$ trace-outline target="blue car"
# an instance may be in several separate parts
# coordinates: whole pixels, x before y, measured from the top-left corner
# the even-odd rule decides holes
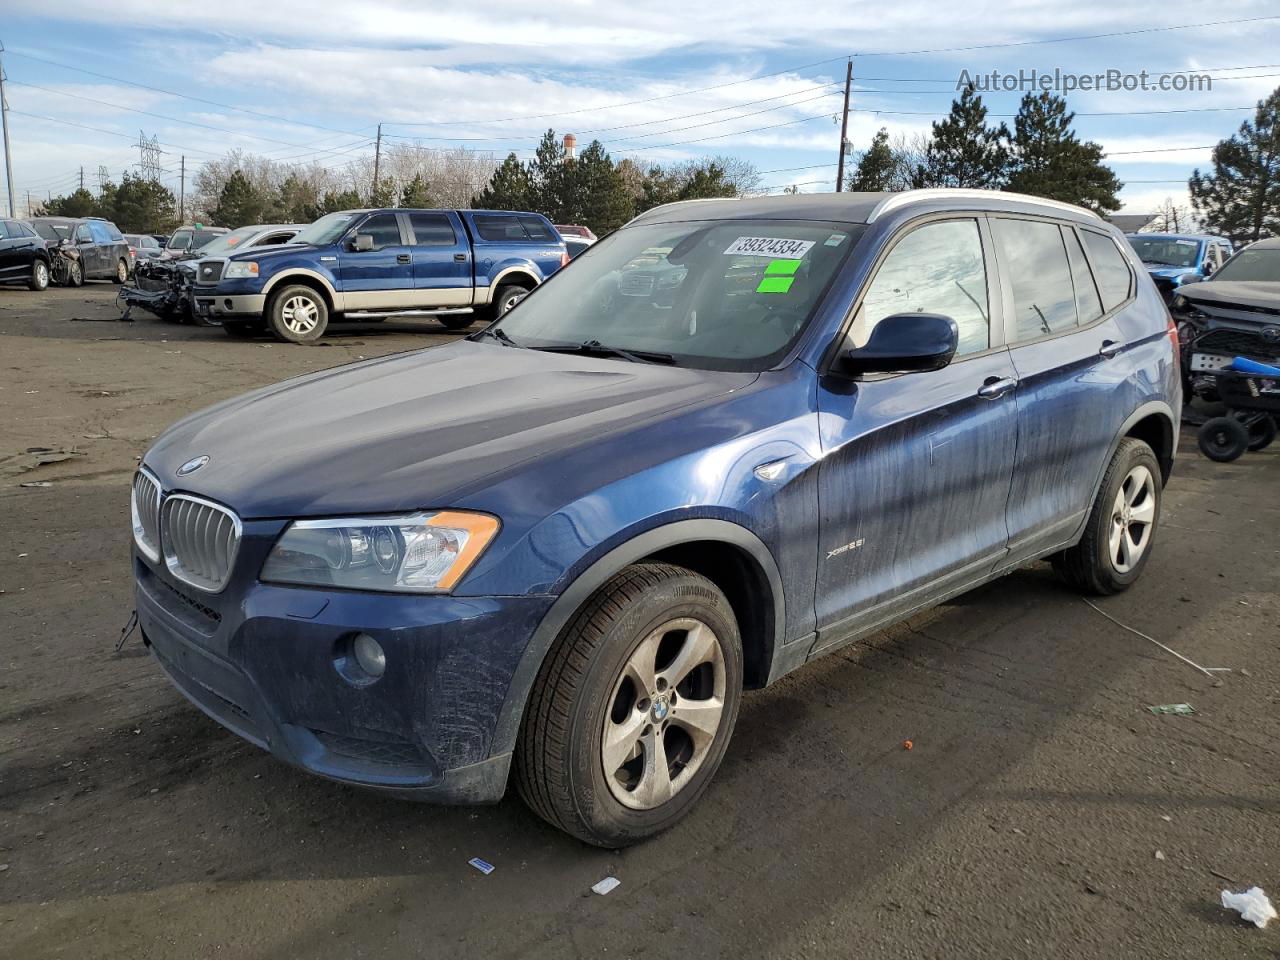
[[[1151,557],[1182,407],[1175,339],[1161,298],[1120,233],[1083,208],[987,191],[929,190],[686,202],[654,208],[596,244],[487,328],[442,347],[312,373],[223,402],[176,423],[147,452],[133,484],[133,531],[137,613],[146,643],[175,685],[213,719],[291,764],[324,777],[430,801],[494,802],[512,781],[538,815],[584,841],[611,847],[637,842],[677,822],[706,790],[729,744],[743,694],[907,616],[1043,557],[1078,589],[1104,595],[1129,588]]]
[[[360,321],[407,315],[430,315],[448,329],[463,329],[481,318],[494,320],[569,261],[564,243],[545,216],[509,211],[399,209],[335,211],[300,230],[287,246],[204,257],[191,291],[192,312],[204,323],[221,326],[233,338],[269,331],[288,342],[309,343],[322,337],[331,320]]]
[[[1232,245],[1229,239],[1215,236],[1142,233],[1125,235],[1128,241],[1150,274],[1166,303],[1170,303],[1181,285],[1207,279],[1232,256]]]

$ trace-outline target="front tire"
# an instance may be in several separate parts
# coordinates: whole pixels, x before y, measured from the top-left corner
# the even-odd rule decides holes
[[[49,286],[50,278],[49,266],[44,260],[36,259],[33,263],[29,286],[30,290],[39,292],[45,290]]]
[[[689,811],[707,787],[724,756],[736,720],[742,687],[742,652],[737,623],[726,597],[712,582],[686,569],[665,564],[640,564],[622,570],[602,586],[578,612],[548,654],[529,697],[516,754],[516,781],[524,801],[543,819],[587,843],[615,849],[642,841],[673,825]]]
[[[67,272],[67,286],[71,288],[76,288],[82,286],[85,282],[84,277],[83,266],[79,260],[73,260],[69,265]]]
[[[465,329],[475,323],[477,318],[474,314],[464,314],[460,315],[441,315],[436,318],[446,330],[453,331],[457,331]]]
[[[285,341],[302,344],[315,342],[324,334],[328,323],[328,308],[323,296],[311,287],[300,285],[290,285],[279,291],[273,298],[267,309],[269,325],[276,336]]]
[[[1129,436],[1121,441],[1105,473],[1082,537],[1077,545],[1051,558],[1055,569],[1065,580],[1082,591],[1099,595],[1111,595],[1125,590],[1137,580],[1150,557],[1153,539],[1158,525],[1162,498],[1162,477],[1159,464],[1151,447],[1141,440]]]

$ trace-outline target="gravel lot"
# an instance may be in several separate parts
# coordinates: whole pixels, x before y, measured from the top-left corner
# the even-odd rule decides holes
[[[0,956],[18,958],[552,957],[1173,958],[1280,957],[1280,923],[1258,931],[1218,906],[1219,890],[1260,884],[1280,903],[1280,446],[1224,466],[1203,459],[1186,431],[1155,554],[1140,585],[1100,607],[1205,665],[1233,668],[1216,683],[1098,615],[1038,564],[811,666],[746,700],[731,751],[713,787],[687,822],[645,846],[619,853],[589,849],[541,824],[512,796],[494,808],[434,808],[387,800],[294,772],[215,725],[177,695],[136,640],[117,655],[112,647],[132,608],[128,560],[128,483],[137,458],[171,420],[222,398],[296,373],[450,340],[430,321],[360,327],[330,336],[323,347],[232,341],[218,330],[167,325],[147,316],[117,324],[111,284],[36,294],[0,287],[0,778]],[[1149,704],[1192,702],[1195,716],[1152,716]],[[623,882],[605,898],[588,889],[608,874]],[[471,856],[496,864],[489,877],[466,865]]]

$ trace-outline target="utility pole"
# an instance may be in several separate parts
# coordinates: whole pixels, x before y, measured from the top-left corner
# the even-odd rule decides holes
[[[180,209],[179,224],[185,223],[185,155],[182,155],[180,161]]]
[[[377,129],[377,136],[375,150],[375,163],[373,175],[373,193],[376,197],[378,191],[378,187],[380,163],[380,152],[382,133],[382,124],[379,123]]]
[[[79,169],[79,189],[83,191],[85,187],[84,170],[83,164]]]
[[[3,128],[3,141],[5,160],[9,217],[16,218],[11,153],[8,123],[8,106],[4,91],[4,84],[5,76],[2,62],[0,62],[0,124]],[[3,52],[3,44],[0,44],[0,52]]]
[[[845,157],[847,146],[847,129],[849,110],[849,104],[852,74],[852,57],[847,63],[846,81],[844,91],[844,102],[840,138],[836,192],[842,192],[844,188]]]

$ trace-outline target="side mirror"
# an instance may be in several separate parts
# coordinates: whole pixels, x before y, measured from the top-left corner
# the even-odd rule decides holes
[[[838,367],[844,374],[859,374],[899,372],[923,372],[941,369],[951,362],[958,347],[958,326],[952,318],[939,314],[917,313],[902,313],[885,317],[876,324],[865,346],[844,350],[839,356]]]
[[[358,252],[367,252],[373,250],[374,244],[372,234],[356,233],[353,238],[350,245],[352,250]]]

